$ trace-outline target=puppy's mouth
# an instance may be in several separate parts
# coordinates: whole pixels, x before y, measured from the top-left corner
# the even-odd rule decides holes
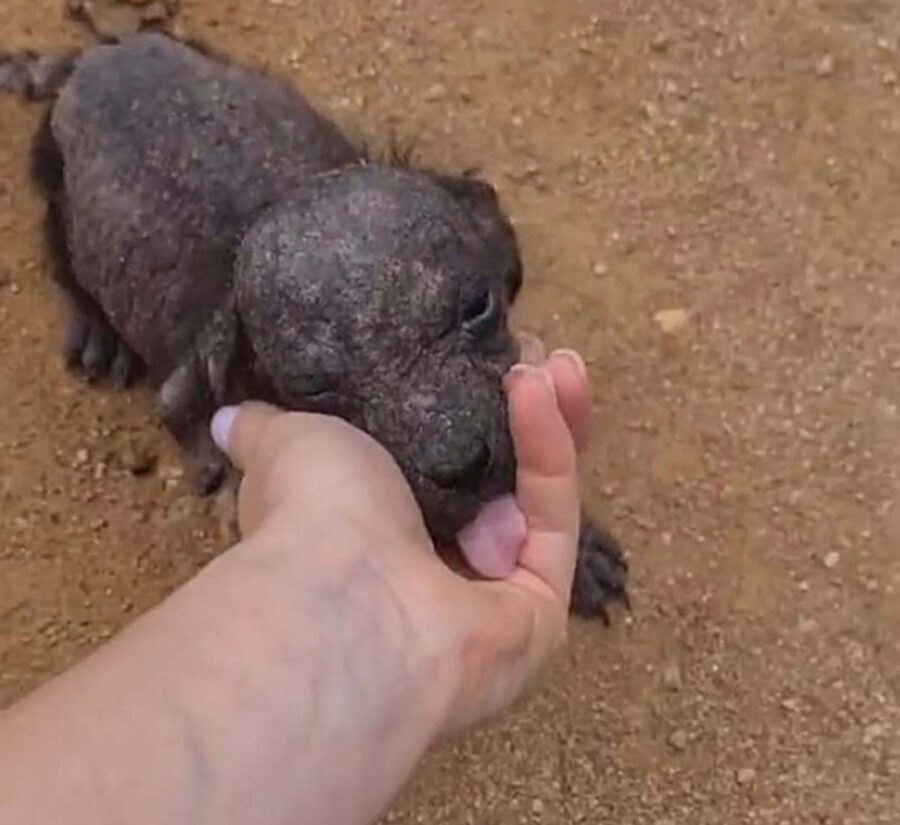
[[[527,537],[527,527],[526,520],[512,495],[507,495],[493,500],[482,506],[473,521],[458,533],[457,542],[460,552],[470,568],[482,578],[499,579],[508,577],[516,568]]]
[[[442,554],[459,558],[470,571],[479,577],[493,579],[506,577],[515,569],[525,537],[525,521],[517,506],[513,495],[515,484],[515,462],[511,455],[506,461],[503,452],[493,453],[486,443],[481,443],[473,450],[471,459],[449,471],[433,472],[419,478],[420,501],[431,536]]]
[[[526,522],[511,493],[488,496],[447,491],[433,486],[431,494],[425,494],[422,501],[426,523],[437,550],[453,568],[486,579],[503,579],[515,570],[525,541]],[[458,568],[461,561],[465,571]]]

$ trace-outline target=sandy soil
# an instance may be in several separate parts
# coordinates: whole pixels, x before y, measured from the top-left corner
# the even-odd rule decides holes
[[[611,629],[578,623],[569,656],[541,695],[495,726],[432,755],[388,821],[400,823],[848,823],[900,822],[900,338],[900,5],[890,0],[550,0],[362,1],[343,0],[190,0],[177,23],[238,56],[285,72],[354,133],[415,139],[420,160],[452,168],[478,166],[498,184],[524,240],[528,280],[517,322],[587,354],[598,391],[599,437],[588,478],[589,503],[624,536],[632,560],[635,616]],[[191,497],[145,397],[92,391],[64,372],[58,356],[59,323],[39,233],[41,207],[26,177],[26,152],[39,112],[0,99],[0,703],[7,703],[68,665],[176,587],[218,551],[216,513]],[[56,0],[5,0],[0,45],[57,48],[85,35],[62,19]]]

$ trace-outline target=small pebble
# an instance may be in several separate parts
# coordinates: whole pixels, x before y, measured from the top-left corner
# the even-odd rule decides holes
[[[675,750],[680,752],[686,749],[688,742],[687,733],[681,730],[677,730],[671,734],[668,741],[670,746]]]
[[[823,559],[823,565],[830,570],[836,568],[840,560],[840,554],[836,551],[830,551]]]
[[[139,445],[128,445],[122,451],[119,457],[120,464],[127,471],[136,476],[147,474],[154,468],[157,460],[156,456],[146,447]]]
[[[680,330],[686,325],[689,318],[689,314],[686,310],[678,308],[659,310],[654,316],[654,319],[664,333],[671,334]]]
[[[658,52],[665,51],[670,42],[670,39],[666,33],[658,32],[653,37],[650,44],[652,50]]]
[[[170,465],[160,469],[160,477],[167,482],[171,481],[173,482],[182,479],[184,475],[184,468],[178,465]]]
[[[745,767],[738,770],[736,774],[736,781],[741,786],[747,786],[753,783],[756,778],[756,770],[750,767]]]
[[[820,77],[826,77],[830,76],[834,73],[835,65],[833,55],[827,54],[820,59],[816,65],[816,74]]]
[[[870,745],[876,740],[882,737],[884,730],[882,726],[876,722],[866,727],[863,734],[863,743],[866,745]]]
[[[147,3],[144,7],[142,18],[144,22],[149,24],[156,23],[162,23],[169,17],[170,11],[161,0],[154,0],[154,2]]]
[[[675,660],[670,660],[664,667],[662,677],[664,686],[668,691],[675,692],[681,692],[683,684],[681,669],[679,663]]]
[[[166,520],[171,524],[176,524],[186,520],[194,516],[197,511],[198,503],[193,496],[184,496],[175,500],[169,507],[167,511]]]
[[[145,10],[133,5],[114,2],[114,0],[69,0],[68,5],[71,11],[83,15],[95,33],[106,39],[117,40],[140,31],[145,22],[144,15]],[[164,9],[167,16],[168,11]]]

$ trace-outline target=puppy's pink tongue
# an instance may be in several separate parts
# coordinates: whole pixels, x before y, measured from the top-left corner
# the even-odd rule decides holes
[[[470,567],[483,578],[500,579],[509,576],[516,567],[526,535],[526,522],[512,495],[495,500],[483,506],[473,522],[459,533],[457,539],[461,550]]]

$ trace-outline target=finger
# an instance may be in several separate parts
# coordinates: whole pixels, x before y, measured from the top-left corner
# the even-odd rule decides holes
[[[592,411],[590,391],[586,367],[580,355],[572,350],[559,350],[552,353],[547,360],[547,366],[553,378],[560,410],[568,426],[574,440],[576,449],[579,455],[586,452],[590,444]]]
[[[572,436],[558,405],[552,377],[548,369],[520,366],[511,371],[508,381],[510,425],[516,452],[517,466],[516,499],[528,525],[528,539],[522,551],[516,576],[523,571],[535,575],[550,587],[562,603],[568,603],[574,571],[580,503],[579,499],[576,452]]]
[[[210,425],[211,434],[218,447],[227,454],[232,462],[239,470],[244,471],[258,448],[261,437],[281,412],[276,408],[259,402],[247,402],[239,406],[229,406],[221,408],[214,416]]]
[[[508,496],[494,501],[482,508],[475,520],[462,531],[457,538],[460,548],[470,567],[484,578],[502,579],[508,577],[519,564],[519,558],[527,533],[526,521],[514,497]],[[576,352],[562,350],[553,353],[546,363],[546,368],[553,377],[559,408],[574,439],[577,451],[585,451],[589,442],[591,409],[584,363]]]
[[[543,363],[546,357],[545,348],[540,338],[532,334],[524,332],[519,332],[516,337],[519,347],[519,362],[536,366]]]

